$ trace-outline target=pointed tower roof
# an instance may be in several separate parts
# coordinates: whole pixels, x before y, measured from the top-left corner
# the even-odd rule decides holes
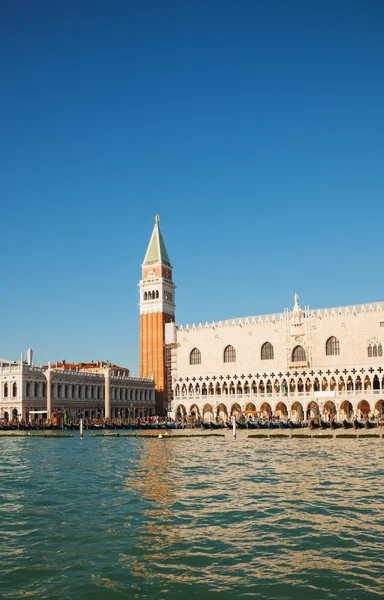
[[[165,246],[165,244],[160,230],[159,223],[160,218],[158,214],[155,219],[155,223],[151,238],[147,250],[144,260],[144,265],[147,265],[158,262],[163,262],[171,266],[170,260]]]

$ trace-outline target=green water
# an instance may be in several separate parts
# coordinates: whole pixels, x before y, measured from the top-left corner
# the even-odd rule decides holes
[[[278,599],[375,598],[384,595],[384,529],[383,440],[232,440],[223,438],[170,440],[85,437],[82,441],[77,437],[63,439],[0,438],[0,525],[0,594],[2,598],[176,598],[225,598],[248,597]]]

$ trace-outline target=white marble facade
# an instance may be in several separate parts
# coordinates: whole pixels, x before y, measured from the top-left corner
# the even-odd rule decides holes
[[[250,411],[262,415],[273,414],[298,420],[310,416],[337,414],[339,420],[349,415],[382,414],[384,401],[384,369],[383,358],[384,336],[384,303],[379,303],[315,310],[308,307],[301,308],[296,293],[293,309],[279,314],[234,319],[226,321],[182,326],[172,324],[166,325],[166,339],[172,355],[172,396],[169,400],[169,415],[192,414],[208,419],[227,416],[234,412]]]

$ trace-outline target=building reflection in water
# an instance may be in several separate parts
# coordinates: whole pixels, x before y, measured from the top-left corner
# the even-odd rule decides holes
[[[312,585],[334,589],[345,579],[345,586],[354,585],[364,569],[364,585],[368,587],[374,582],[384,581],[377,560],[366,555],[366,547],[378,544],[384,533],[384,527],[379,515],[377,486],[369,486],[369,480],[377,480],[377,467],[380,463],[380,447],[364,446],[370,455],[368,464],[355,442],[287,440],[263,441],[245,440],[238,444],[208,440],[165,441],[150,440],[141,442],[140,456],[131,466],[125,490],[143,498],[144,509],[136,524],[139,540],[136,555],[121,557],[129,562],[133,575],[164,586],[177,582],[199,584],[202,580],[214,591],[227,592],[236,586],[275,585],[281,583],[305,586],[310,574],[318,573]],[[362,568],[356,572],[356,564]]]

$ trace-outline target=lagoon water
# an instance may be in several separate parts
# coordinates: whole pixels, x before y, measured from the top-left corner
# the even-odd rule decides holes
[[[257,439],[193,438],[173,440],[85,437],[84,441],[76,437],[65,439],[0,438],[0,511],[1,527],[0,550],[0,593],[2,598],[137,598],[141,599],[198,598],[325,599],[329,598],[358,599],[378,597],[384,595],[384,491],[383,440],[323,440]]]

